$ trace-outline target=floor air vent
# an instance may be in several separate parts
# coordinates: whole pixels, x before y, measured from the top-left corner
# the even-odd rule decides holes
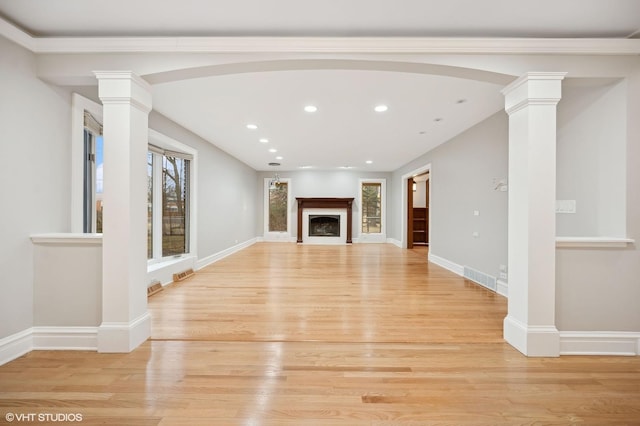
[[[185,271],[173,274],[173,281],[176,282],[182,281],[194,275],[194,270],[190,269],[185,270]]]
[[[466,266],[464,266],[464,277],[489,289],[493,291],[497,291],[497,285],[496,278],[494,277],[473,269]]]
[[[163,288],[160,282],[158,281],[154,281],[147,289],[147,296],[149,297],[163,290]]]

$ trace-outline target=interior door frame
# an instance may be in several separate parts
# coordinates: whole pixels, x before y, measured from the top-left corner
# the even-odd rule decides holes
[[[412,225],[409,220],[409,212],[411,209],[411,216],[413,213],[412,208],[413,200],[412,185],[409,185],[409,179],[413,180],[413,177],[428,172],[430,173],[429,182],[430,185],[433,178],[433,174],[431,168],[431,162],[402,175],[401,180],[401,227],[402,233],[401,248],[408,248],[409,239],[413,239],[412,232]],[[431,231],[431,221],[429,216],[429,227]],[[409,208],[409,202],[411,202],[411,208]],[[411,231],[411,237],[409,237],[409,231]],[[430,202],[431,200],[431,190],[430,192]]]
[[[413,176],[407,179],[407,229],[406,233],[407,249],[412,249],[414,244],[413,233],[413,196],[413,186],[415,183]]]

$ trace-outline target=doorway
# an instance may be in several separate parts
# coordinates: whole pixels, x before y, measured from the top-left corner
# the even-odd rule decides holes
[[[429,244],[430,219],[429,221],[430,191],[430,173],[429,170],[412,176],[407,179],[407,207],[407,232],[406,239],[408,250],[417,247],[427,247]]]

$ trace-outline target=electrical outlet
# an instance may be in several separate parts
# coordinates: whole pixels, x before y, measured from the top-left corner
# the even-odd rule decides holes
[[[575,214],[576,212],[576,200],[556,200],[556,213],[567,214]]]
[[[499,277],[501,280],[505,280],[505,282],[508,278],[508,274],[503,272],[501,272],[500,274],[499,272]]]

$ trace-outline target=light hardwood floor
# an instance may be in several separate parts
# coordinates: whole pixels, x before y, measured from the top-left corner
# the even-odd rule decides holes
[[[640,425],[640,357],[594,357],[526,358],[502,340],[502,321],[506,313],[506,299],[425,261],[427,249],[402,250],[390,245],[319,246],[259,243],[197,272],[194,277],[170,287],[149,299],[153,322],[152,338],[131,354],[35,351],[0,368],[0,424],[6,413],[82,413],[83,424],[145,425],[554,425]]]

